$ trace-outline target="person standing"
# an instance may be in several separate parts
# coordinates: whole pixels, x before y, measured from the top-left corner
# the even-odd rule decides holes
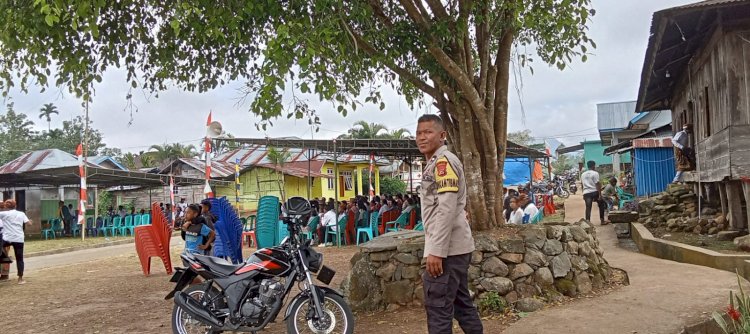
[[[5,253],[9,252],[11,246],[14,252],[16,264],[18,280],[19,285],[27,283],[23,278],[24,270],[24,259],[23,254],[25,233],[24,235],[24,225],[32,223],[24,212],[16,210],[16,200],[6,200],[3,205],[7,211],[0,212],[0,218],[3,222],[3,241]]]
[[[436,115],[429,114],[419,117],[416,135],[416,144],[426,160],[421,184],[422,214],[424,224],[426,268],[422,276],[424,292],[424,304],[426,309],[428,330],[429,334],[452,333],[453,318],[457,319],[464,332],[470,334],[483,333],[483,326],[468,289],[468,270],[472,253],[475,249],[472,233],[464,213],[467,197],[463,166],[457,157],[446,148],[445,144],[447,133],[441,118]]]
[[[181,226],[181,230],[185,232],[185,253],[189,253],[205,255],[208,249],[208,245],[212,243],[216,234],[206,223],[205,218],[201,214],[201,207],[195,203],[188,206],[186,217],[186,222]]]
[[[585,203],[585,219],[590,222],[593,202],[596,202],[598,206],[601,225],[608,225],[604,217],[606,208],[606,204],[602,201],[601,192],[602,188],[599,173],[595,170],[596,164],[594,161],[588,161],[586,166],[590,169],[581,174],[581,181],[583,189],[583,196]]]
[[[677,171],[672,183],[682,182],[683,171],[689,171],[694,170],[694,165],[693,152],[689,145],[689,136],[692,129],[690,124],[685,124],[682,130],[676,133],[672,140],[673,146],[676,148],[674,149]]]

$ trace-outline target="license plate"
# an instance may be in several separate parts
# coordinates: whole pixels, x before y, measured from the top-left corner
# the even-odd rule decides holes
[[[183,274],[185,270],[186,269],[177,267],[176,269],[175,267],[175,272],[170,279],[170,282],[173,283],[177,283]]]
[[[332,269],[324,265],[323,265],[319,271],[316,278],[327,285],[331,282],[333,277],[334,277],[336,272]]]

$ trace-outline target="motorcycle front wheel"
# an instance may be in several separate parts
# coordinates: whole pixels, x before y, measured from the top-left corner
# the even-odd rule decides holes
[[[560,189],[557,194],[560,197],[565,199],[569,197],[570,194],[564,189]]]
[[[214,334],[223,333],[220,331],[215,331],[211,330],[211,326],[201,323],[199,320],[195,319],[183,309],[175,304],[173,308],[172,317],[172,324],[173,334],[191,334],[195,333],[204,334]],[[197,300],[199,300],[203,297],[205,289],[205,283],[191,286],[182,291],[184,293]],[[209,299],[215,296],[219,293],[214,289],[209,291]]]
[[[312,305],[312,300],[308,297],[304,297],[297,300],[292,306],[289,318],[287,320],[287,333],[339,334],[352,334],[354,327],[354,318],[349,306],[340,296],[330,293],[325,293],[323,302],[324,318],[319,320],[307,320],[308,311]]]

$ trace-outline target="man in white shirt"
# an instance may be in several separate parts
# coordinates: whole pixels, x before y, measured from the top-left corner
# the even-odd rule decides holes
[[[318,232],[320,241],[320,247],[325,247],[325,242],[324,244],[326,230],[326,226],[331,226],[331,231],[336,231],[337,227],[337,218],[335,210],[334,211],[335,207],[333,202],[328,202],[326,208],[327,210],[323,217],[321,221],[321,225]]]
[[[13,247],[16,263],[18,279],[18,284],[26,284],[23,278],[24,268],[23,250],[25,234],[24,233],[24,225],[32,223],[24,213],[16,210],[16,202],[13,200],[8,200],[3,204],[8,211],[0,212],[0,218],[3,222],[3,238],[5,250],[7,254],[11,246]]]
[[[581,180],[583,188],[583,195],[586,207],[585,215],[585,219],[590,222],[591,216],[592,203],[596,202],[598,207],[601,225],[606,225],[607,223],[604,218],[606,206],[601,197],[601,184],[599,174],[595,169],[596,165],[595,161],[588,161],[587,166],[590,169],[581,174]]]
[[[691,151],[689,147],[689,135],[691,131],[691,124],[685,124],[682,131],[677,132],[672,139],[673,146],[675,147],[675,158],[677,165],[677,171],[672,183],[676,183],[681,181],[683,172],[686,171],[693,170],[693,162],[691,158]]]

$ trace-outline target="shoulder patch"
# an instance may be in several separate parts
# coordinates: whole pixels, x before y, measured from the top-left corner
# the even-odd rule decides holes
[[[459,180],[457,175],[447,158],[443,156],[437,160],[435,170],[435,180],[437,184],[438,189],[437,190],[438,193],[449,192],[458,192],[459,189],[458,184]]]

